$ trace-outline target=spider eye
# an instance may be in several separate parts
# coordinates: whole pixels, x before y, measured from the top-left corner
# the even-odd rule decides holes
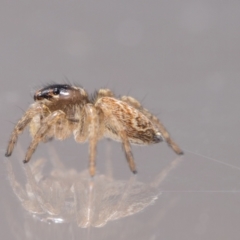
[[[60,92],[59,88],[54,88],[53,91],[54,96],[55,95],[59,95],[60,93]]]

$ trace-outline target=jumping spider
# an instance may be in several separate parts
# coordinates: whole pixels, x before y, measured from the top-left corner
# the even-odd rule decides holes
[[[106,137],[122,143],[129,166],[132,172],[136,174],[136,169],[131,149],[130,143],[134,144],[145,145],[166,141],[171,148],[178,154],[184,154],[178,146],[170,137],[168,132],[156,116],[152,115],[147,109],[143,108],[139,102],[133,98],[128,96],[124,96],[119,99],[108,89],[100,89],[93,97],[89,97],[86,91],[82,88],[73,86],[66,84],[52,84],[37,91],[34,96],[35,101],[28,109],[16,125],[11,135],[5,157],[11,155],[19,134],[21,134],[26,126],[29,125],[31,134],[33,138],[25,156],[24,163],[28,162],[40,142],[46,142],[53,138],[61,140],[68,138],[72,133],[76,142],[81,142],[89,141],[89,172],[92,177],[95,173],[95,167],[96,149],[97,143],[102,137]]]

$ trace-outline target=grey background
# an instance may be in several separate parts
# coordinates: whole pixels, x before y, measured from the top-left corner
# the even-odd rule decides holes
[[[70,1],[1,1],[0,14],[0,76],[1,86],[0,90],[1,130],[0,146],[2,158],[0,189],[1,193],[0,212],[0,239],[164,239],[240,239],[240,203],[239,123],[240,53],[240,2],[232,0],[228,1],[175,1]],[[158,115],[176,141],[186,153],[180,160],[164,143],[147,147],[133,147],[134,156],[139,171],[134,182],[142,182],[146,189],[162,172],[162,181],[158,180],[151,198],[156,200],[141,211],[126,217],[120,217],[114,221],[109,221],[102,227],[81,228],[75,218],[65,223],[45,223],[38,214],[34,216],[23,208],[23,205],[14,193],[9,180],[8,164],[12,163],[13,171],[18,181],[24,186],[26,177],[22,163],[23,154],[16,148],[11,159],[5,159],[4,155],[7,142],[14,125],[32,101],[33,92],[46,83],[69,81],[82,86],[91,93],[102,87],[110,88],[118,95],[130,95],[140,100],[146,108]],[[127,198],[125,193],[133,187],[132,178],[119,143],[104,141],[98,144],[97,169],[102,174],[106,174],[110,168],[113,173],[113,181],[126,181],[119,207]],[[66,167],[81,172],[87,168],[88,160],[87,145],[79,145],[70,139],[62,142],[53,142],[40,145],[29,164],[30,167],[40,158],[46,158],[49,163],[49,146],[55,149],[59,157]],[[27,149],[30,140],[27,131],[18,139],[23,152]],[[131,200],[137,202],[146,197],[148,190],[136,197]],[[168,168],[171,163],[176,164],[174,169]],[[94,204],[102,206],[97,200]],[[51,174],[46,172],[46,178]]]

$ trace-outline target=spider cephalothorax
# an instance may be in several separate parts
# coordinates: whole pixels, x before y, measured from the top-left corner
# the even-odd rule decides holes
[[[117,99],[109,89],[101,89],[96,93],[94,98],[89,99],[87,92],[82,88],[73,86],[66,84],[52,84],[37,91],[34,96],[35,101],[26,112],[16,125],[11,135],[6,154],[6,156],[10,156],[19,135],[28,124],[30,127],[30,132],[33,138],[25,156],[24,163],[28,162],[40,142],[44,142],[52,138],[63,140],[73,134],[76,141],[81,142],[89,141],[89,170],[92,177],[95,173],[95,167],[96,149],[97,141],[103,137],[111,138],[111,139],[122,142],[125,153],[131,170],[136,174],[136,169],[131,150],[130,143],[136,144],[145,145],[166,141],[173,150],[178,154],[182,154],[182,150],[177,145],[170,137],[167,131],[156,116],[152,115],[149,111],[142,107],[140,103],[132,97],[124,96]]]

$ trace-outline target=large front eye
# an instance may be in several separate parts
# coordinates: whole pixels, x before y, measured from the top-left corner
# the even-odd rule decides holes
[[[53,91],[54,96],[55,95],[59,95],[60,93],[60,92],[59,88],[54,88]]]

